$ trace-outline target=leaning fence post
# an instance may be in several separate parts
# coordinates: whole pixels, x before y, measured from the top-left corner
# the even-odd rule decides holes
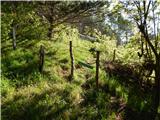
[[[71,70],[70,77],[70,81],[73,79],[74,75],[74,61],[72,49],[72,41],[70,41],[70,50],[69,48],[70,53],[71,65]]]
[[[44,46],[41,45],[40,47],[39,54],[39,72],[42,73],[43,72],[44,64],[44,57],[45,53],[44,50]]]
[[[99,74],[99,59],[100,51],[96,51],[96,77],[95,75],[96,82],[96,86],[98,89],[99,84],[98,80]]]

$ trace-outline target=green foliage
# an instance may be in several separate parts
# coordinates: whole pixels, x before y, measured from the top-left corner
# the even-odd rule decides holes
[[[3,100],[2,109],[2,119],[11,119],[12,116],[14,120],[15,119],[19,119],[26,114],[26,119],[32,119],[49,118],[53,117],[57,119],[62,119],[66,118],[71,119],[77,118],[78,115],[80,119],[114,119],[115,117],[116,108],[119,100],[123,98],[123,101],[128,102],[128,106],[134,106],[137,110],[141,110],[148,109],[144,102],[143,103],[141,98],[137,104],[131,100],[138,100],[139,97],[135,96],[130,97],[129,102],[128,99],[130,93],[128,88],[123,86],[119,80],[119,78],[114,77],[112,78],[108,77],[104,71],[100,68],[100,85],[103,88],[96,92],[95,89],[95,67],[91,69],[79,65],[78,62],[79,61],[85,62],[95,66],[95,60],[94,51],[93,53],[89,52],[90,48],[94,47],[97,49],[101,50],[101,55],[100,60],[103,61],[107,60],[112,59],[113,50],[116,48],[114,40],[110,40],[110,38],[105,36],[100,36],[99,43],[92,43],[88,41],[82,40],[78,38],[78,32],[74,29],[69,27],[67,32],[65,29],[56,34],[55,41],[50,41],[40,40],[35,42],[31,41],[32,47],[29,49],[24,49],[25,44],[21,47],[16,50],[6,54],[5,56],[2,56],[2,65],[4,80],[2,80],[2,102]],[[130,43],[126,46],[117,48],[118,52],[116,56],[118,60],[129,60],[126,62],[132,62],[136,57],[130,55],[129,50],[134,53],[134,49],[130,48]],[[67,80],[70,73],[70,66],[69,43],[71,39],[73,43],[73,49],[75,68],[75,74],[74,79],[70,84]],[[44,74],[42,75],[38,73],[38,53],[40,45],[45,46],[45,59]],[[84,83],[89,84],[90,89],[86,90],[81,87]],[[117,95],[117,99],[115,103],[112,103],[111,97]],[[24,108],[25,112],[20,111]],[[71,31],[68,35],[65,33]],[[118,53],[120,51],[122,58]],[[105,91],[105,86],[108,92]],[[75,30],[74,34],[71,33]],[[11,116],[7,116],[8,113]],[[115,105],[116,107],[111,107]],[[26,93],[24,92],[29,91]]]
[[[84,33],[91,36],[96,37],[97,41],[92,43],[92,42],[80,38],[78,30],[74,25],[66,24],[61,24],[54,26],[54,30],[53,32],[54,36],[51,40],[47,40],[46,38],[48,30],[48,20],[38,16],[34,2],[28,6],[30,8],[24,8],[28,5],[20,2],[19,2],[14,13],[10,4],[3,2],[1,27],[2,29],[2,57],[1,55],[2,69],[1,91],[2,99],[2,119],[5,120],[25,120],[55,119],[57,120],[64,119],[68,120],[73,119],[88,120],[93,119],[112,120],[116,119],[118,111],[122,106],[121,105],[125,103],[126,107],[122,112],[124,118],[125,119],[131,119],[124,117],[129,112],[128,108],[131,108],[132,114],[136,116],[136,112],[139,116],[144,112],[149,113],[152,105],[152,93],[141,89],[139,85],[139,81],[134,79],[124,78],[116,76],[109,76],[104,69],[104,63],[107,61],[112,61],[114,49],[116,50],[115,61],[119,61],[123,64],[129,64],[141,62],[137,56],[140,46],[137,42],[139,37],[139,34],[131,35],[130,42],[125,45],[116,47],[117,41],[117,35],[116,30],[110,30],[111,26],[107,23],[106,28],[103,22],[103,28],[108,32],[116,32],[111,34],[105,34],[98,28],[102,26],[100,24],[94,27],[86,26]],[[114,24],[120,24],[119,27],[121,34],[130,27],[125,28],[130,22],[126,20],[120,14],[116,14],[110,17]],[[44,69],[41,75],[38,70],[39,62],[39,50],[41,45],[44,45],[45,56]],[[96,67],[96,50],[100,50],[99,90],[96,87],[95,79]],[[74,77],[73,81],[69,81],[69,79],[71,64],[69,49],[69,41],[72,41],[72,45],[74,60]],[[12,51],[12,27],[13,21],[18,25],[16,33],[17,41],[17,49]],[[111,12],[119,11],[124,6],[116,5]],[[67,7],[63,3],[60,11],[66,12],[68,15]],[[117,21],[112,17],[118,16],[119,21]],[[72,2],[67,2],[67,5],[72,5]],[[41,5],[40,1],[37,5]],[[76,8],[73,3],[74,9]],[[91,49],[95,49],[92,52]]]

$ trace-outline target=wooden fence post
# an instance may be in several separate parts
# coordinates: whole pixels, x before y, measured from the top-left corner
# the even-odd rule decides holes
[[[113,61],[112,59],[113,63],[115,60],[115,56],[116,50],[114,48],[113,57]]]
[[[43,72],[44,64],[44,59],[45,51],[44,53],[44,48],[41,44],[39,52],[39,72],[42,73]]]
[[[98,80],[99,74],[99,59],[100,51],[96,51],[96,77],[95,75],[96,82],[96,86],[98,89],[99,84]]]
[[[71,68],[70,79],[69,77],[70,81],[73,79],[74,75],[74,61],[72,49],[72,41],[70,41],[70,51],[69,49],[70,53],[71,64]]]

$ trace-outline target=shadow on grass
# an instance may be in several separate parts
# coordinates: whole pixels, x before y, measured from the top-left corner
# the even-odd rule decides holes
[[[27,49],[33,46],[40,41],[38,40],[30,40],[26,39],[28,40],[17,40],[16,45],[17,43],[17,50],[19,48],[23,48]],[[12,44],[12,40],[11,38],[8,45],[2,44],[1,48],[2,56],[4,54],[8,54],[10,52],[14,51],[13,48]]]
[[[100,120],[105,118],[106,119],[112,119],[108,117],[112,115],[112,113],[116,113],[119,107],[120,102],[120,97],[118,96],[116,96],[116,92],[115,89],[110,89],[108,85],[106,84],[99,84],[99,88],[97,89],[96,87],[95,80],[96,79],[92,78],[82,85],[82,87],[85,91],[84,97],[84,101],[81,104],[82,109],[83,107],[87,108],[91,106],[95,109],[93,110],[97,110],[97,112],[96,113],[92,115],[92,119],[95,119]],[[86,114],[85,112],[84,114]],[[115,119],[114,117],[113,119]]]
[[[48,120],[57,119],[57,120],[61,118],[65,119],[64,112],[68,109],[70,108],[70,102],[67,96],[69,96],[69,91],[60,90],[52,89],[48,89],[50,90],[45,90],[39,94],[35,94],[29,95],[31,96],[27,98],[26,96],[20,96],[16,95],[13,99],[4,103],[2,103],[2,108],[1,106],[2,112],[2,119],[5,120]],[[53,93],[57,92],[56,93],[56,94]]]
[[[110,106],[110,107],[106,109],[106,113],[107,115],[107,110],[109,110],[116,113],[116,114],[120,114],[123,118],[125,120],[151,120],[153,119],[152,106],[152,89],[147,89],[147,87],[142,89],[137,80],[132,79],[124,77],[122,77],[114,76],[109,78],[109,82],[105,82],[105,84],[100,84],[99,86],[99,90],[97,90],[95,85],[95,81],[94,79],[87,81],[86,82],[86,83],[82,85],[82,88],[85,89],[86,92],[84,96],[85,99],[83,103],[83,106],[87,106],[89,105],[94,106],[94,104],[97,108],[101,108],[98,110],[105,109],[105,105]],[[121,91],[121,92],[116,89],[120,86],[122,86],[125,90]],[[124,92],[126,91],[126,100],[121,100],[121,98],[124,99],[123,96],[123,92]],[[102,97],[102,100],[98,102],[97,100],[99,97],[100,96]],[[102,119],[100,116],[100,114],[98,115],[97,113],[97,118],[95,119]],[[106,97],[101,96],[103,94],[105,94]],[[112,81],[114,81],[116,82],[114,85]]]
[[[8,79],[12,82],[13,82],[13,85],[15,82],[16,87],[20,87],[22,84],[22,86],[26,84],[28,84],[32,81],[37,80],[37,76],[38,77],[41,75],[38,72],[38,61],[33,55],[33,54],[22,54],[19,56],[20,55],[16,56],[12,57],[13,56],[7,56],[2,59],[2,75]]]
[[[124,108],[123,112],[122,112],[124,120],[152,120],[153,118],[152,107],[153,103],[152,98],[152,89],[150,88],[143,88],[141,87],[143,86],[139,85],[138,80],[133,79],[125,77],[117,77],[116,81],[123,86],[128,89],[128,95],[126,105]]]

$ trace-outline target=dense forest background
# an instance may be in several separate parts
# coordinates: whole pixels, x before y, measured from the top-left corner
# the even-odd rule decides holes
[[[151,0],[141,1],[106,0],[108,1],[16,1],[2,1],[1,4],[1,91],[1,119],[6,120],[96,120],[160,120],[160,1]]]

